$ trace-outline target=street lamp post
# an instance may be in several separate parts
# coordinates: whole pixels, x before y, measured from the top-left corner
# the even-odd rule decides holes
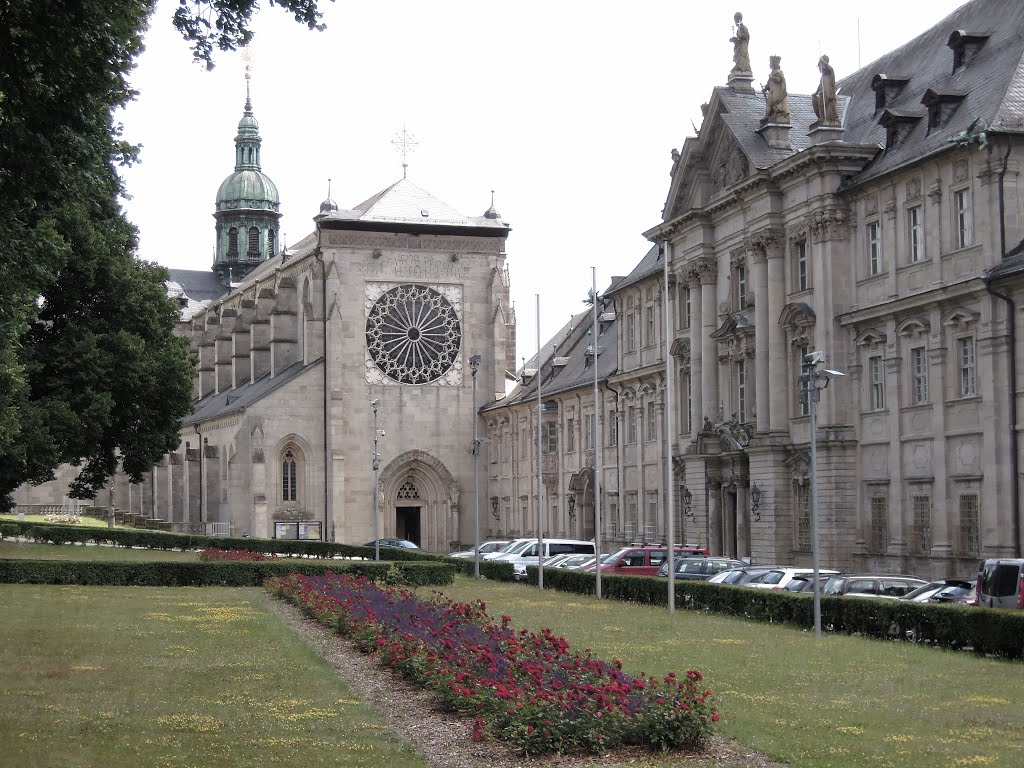
[[[820,398],[820,392],[827,387],[830,380],[835,377],[844,376],[843,372],[827,369],[818,370],[818,365],[825,362],[824,352],[817,351],[809,353],[804,357],[800,378],[802,397],[806,398],[809,416],[810,440],[810,462],[811,534],[813,578],[813,608],[815,637],[821,637],[821,603],[820,562],[818,524],[818,496],[816,482],[816,404]]]
[[[474,521],[474,575],[475,579],[480,579],[480,531],[479,508],[479,482],[478,473],[480,439],[478,435],[477,390],[477,374],[481,359],[480,355],[474,355],[468,360],[471,368],[472,384],[473,418],[473,460],[474,486],[473,499]]]
[[[373,412],[374,426],[372,466],[374,474],[374,479],[372,492],[373,498],[373,514],[375,561],[380,561],[378,493],[380,457],[378,449],[378,440],[384,433],[378,429],[378,410],[380,403],[380,399],[372,399],[371,404]]]

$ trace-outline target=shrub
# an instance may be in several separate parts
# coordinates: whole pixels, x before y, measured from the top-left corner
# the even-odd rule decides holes
[[[255,552],[248,550],[222,550],[214,547],[199,551],[199,557],[201,561],[253,561],[258,562],[278,559],[276,555],[259,552]]]
[[[3,523],[5,524],[0,524],[0,538],[17,538],[21,533],[21,529],[19,525]]]

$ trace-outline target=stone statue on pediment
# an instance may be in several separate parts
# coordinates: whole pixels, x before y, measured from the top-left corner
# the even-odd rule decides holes
[[[813,107],[817,119],[816,126],[838,126],[839,122],[837,106],[837,93],[834,69],[830,66],[828,55],[822,55],[819,60],[818,67],[821,77],[819,85],[812,98]]]
[[[785,77],[781,69],[781,56],[770,56],[770,65],[771,71],[767,82],[762,88],[766,101],[766,111],[762,124],[790,124],[790,113],[788,105],[788,95]]]
[[[748,76],[752,74],[749,56],[749,31],[743,23],[742,13],[736,12],[734,16],[734,34],[730,41],[734,47],[733,57],[734,65],[729,76]]]

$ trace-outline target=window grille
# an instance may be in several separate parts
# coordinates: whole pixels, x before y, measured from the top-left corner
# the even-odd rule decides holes
[[[285,453],[282,465],[282,500],[285,502],[293,502],[297,501],[297,463],[293,451],[289,448]]]
[[[406,481],[400,488],[397,494],[398,499],[407,500],[417,500],[421,498],[416,487],[411,481]]]
[[[912,553],[918,555],[926,555],[930,552],[931,544],[931,495],[915,494],[911,496],[913,521],[911,540],[910,544]]]
[[[959,494],[959,536],[960,554],[977,556],[980,551],[979,504],[979,497],[977,493]]]
[[[800,484],[795,486],[795,508],[796,538],[795,547],[797,551],[811,551],[811,545],[810,488],[808,484]]]
[[[888,547],[888,496],[872,496],[870,502],[870,535],[868,543],[869,550],[876,554],[884,554]]]

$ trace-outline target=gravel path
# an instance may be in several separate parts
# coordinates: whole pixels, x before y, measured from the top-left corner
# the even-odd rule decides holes
[[[270,611],[275,614],[335,670],[341,680],[381,716],[396,733],[396,738],[404,738],[436,768],[591,768],[598,765],[606,768],[645,765],[653,758],[658,764],[699,768],[786,768],[781,764],[772,762],[732,741],[716,735],[703,753],[697,755],[679,754],[654,756],[641,750],[619,750],[599,756],[553,756],[541,758],[524,758],[497,741],[475,742],[470,738],[471,723],[468,719],[447,714],[435,708],[428,693],[419,690],[378,666],[372,658],[354,649],[348,641],[307,618],[297,607],[263,593],[263,597]]]

